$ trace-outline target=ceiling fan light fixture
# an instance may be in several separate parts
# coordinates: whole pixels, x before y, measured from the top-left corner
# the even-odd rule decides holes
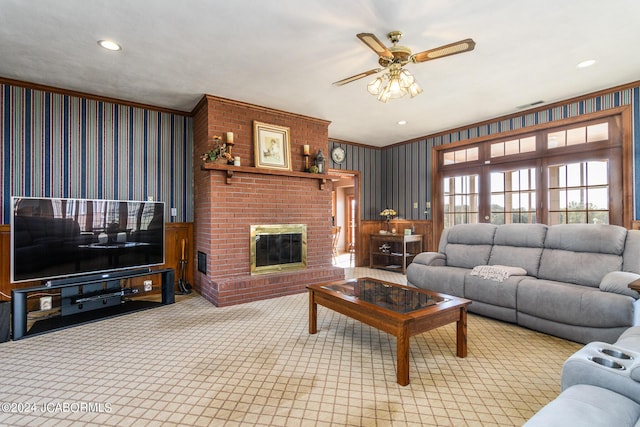
[[[385,103],[386,103],[390,100],[391,96],[391,93],[389,89],[388,91],[388,86],[378,95],[377,99],[382,102]]]
[[[406,88],[407,88],[412,85],[415,81],[415,79],[413,75],[405,69],[401,69],[403,70],[400,73],[400,80],[402,85]]]
[[[367,86],[367,90],[373,95],[377,95],[377,99],[382,102],[386,103],[391,99],[395,99],[400,98],[409,93],[412,98],[419,94],[423,91],[411,73],[404,69],[397,66],[391,68],[388,73],[374,80]]]
[[[405,70],[403,66],[409,63],[420,63],[444,57],[474,50],[476,43],[470,38],[413,54],[409,47],[397,45],[402,37],[402,31],[392,31],[387,34],[387,38],[392,42],[392,46],[387,47],[373,33],[360,33],[356,35],[363,43],[378,55],[378,63],[381,68],[375,68],[335,82],[334,85],[343,85],[373,74],[386,70],[384,74],[368,84],[367,88],[368,92],[377,97],[379,101],[387,103],[391,98],[399,98],[409,93],[412,98],[420,94],[423,90],[409,71]]]
[[[412,98],[418,95],[423,92],[423,90],[420,86],[415,80],[408,88],[407,90],[411,97]]]
[[[392,76],[387,87],[390,93],[391,98],[400,98],[406,94],[406,90],[403,86],[398,76]]]
[[[368,84],[367,88],[368,92],[372,94],[373,95],[379,95],[382,89],[383,85],[383,81],[382,77],[378,77]]]

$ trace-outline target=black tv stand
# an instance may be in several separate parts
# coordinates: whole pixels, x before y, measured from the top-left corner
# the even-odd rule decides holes
[[[17,340],[22,338],[97,320],[157,306],[175,303],[174,284],[175,273],[173,269],[151,270],[147,268],[113,273],[97,274],[50,281],[41,286],[17,289],[12,289],[13,333],[13,339]],[[61,316],[36,322],[31,329],[27,331],[27,302],[28,294],[32,292],[46,292],[55,289],[60,289],[61,305]],[[130,278],[150,275],[161,274],[161,302],[133,300],[129,301],[128,298],[137,294],[137,288],[122,288],[120,280]]]

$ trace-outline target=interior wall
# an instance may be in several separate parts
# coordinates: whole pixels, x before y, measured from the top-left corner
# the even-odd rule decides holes
[[[192,120],[186,113],[182,115],[39,90],[8,84],[0,84],[0,160],[2,185],[0,189],[0,222],[6,224],[10,222],[10,196],[15,195],[23,196],[145,200],[149,197],[165,202],[165,218],[170,219],[170,208],[175,206],[177,214],[173,222],[189,222],[193,220],[192,184],[193,178],[193,152]]]
[[[378,148],[333,141],[329,140],[328,153],[328,167],[332,169],[351,171],[360,171],[360,176],[359,185],[361,198],[360,213],[361,219],[379,219],[379,212],[384,209],[385,202],[381,190],[381,186],[383,170],[382,162],[383,156],[383,150]],[[341,146],[345,149],[346,155],[344,162],[340,164],[334,163],[330,155],[332,149],[337,146]]]
[[[346,149],[347,159],[340,165],[334,164],[330,158],[329,168],[360,171],[363,178],[363,190],[361,196],[361,216],[363,220],[380,220],[379,212],[386,207],[396,209],[400,218],[411,220],[426,220],[426,203],[431,201],[432,147],[506,132],[522,130],[544,123],[563,120],[623,106],[631,106],[633,111],[634,179],[634,188],[640,186],[640,177],[637,172],[640,168],[640,84],[634,83],[593,94],[580,97],[555,104],[551,107],[522,112],[522,114],[502,117],[480,124],[476,124],[426,137],[406,144],[399,144],[383,149],[330,141],[329,150],[338,144]],[[640,191],[634,191],[635,203],[635,219],[640,218]]]

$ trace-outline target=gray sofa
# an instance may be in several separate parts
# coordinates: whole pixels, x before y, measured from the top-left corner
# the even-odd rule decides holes
[[[614,345],[601,342],[592,342],[568,358],[563,367],[562,374],[562,392],[558,397],[543,408],[525,423],[525,427],[563,427],[567,426],[620,427],[640,427],[640,327],[633,327],[624,332]]]
[[[497,226],[490,224],[463,224],[444,230],[439,245],[438,252],[425,252],[417,255],[407,269],[407,280],[410,285],[472,300],[469,311],[582,343],[594,341],[614,342],[625,329],[640,324],[640,295],[626,286],[640,277],[640,231],[632,231],[613,225],[574,224],[547,226],[543,224],[510,224]],[[522,275],[509,275],[503,282],[471,274],[481,266],[499,266],[519,267]]]

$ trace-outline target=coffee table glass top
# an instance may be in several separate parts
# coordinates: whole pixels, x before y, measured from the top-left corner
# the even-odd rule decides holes
[[[416,288],[411,288],[403,286],[396,286],[373,279],[369,278],[354,279],[343,283],[322,285],[322,288],[340,293],[346,296],[361,300],[399,313],[407,313],[422,309],[448,301],[447,298],[422,292]]]

